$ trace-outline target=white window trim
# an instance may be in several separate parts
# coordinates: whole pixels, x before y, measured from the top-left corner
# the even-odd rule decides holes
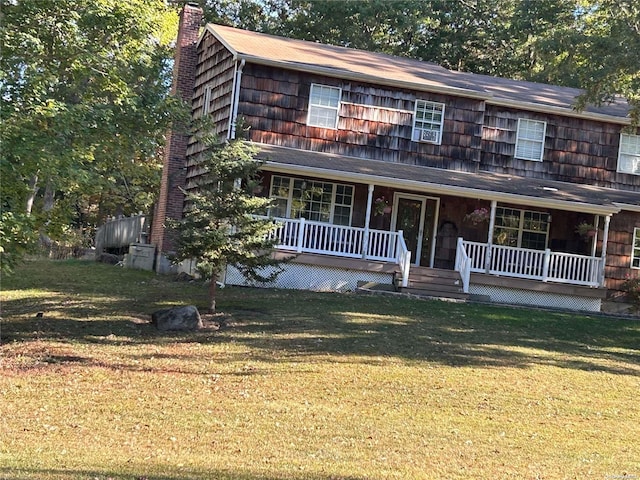
[[[638,163],[640,164],[640,152],[636,153],[637,152],[627,152],[623,151],[623,143],[622,141],[624,136],[632,137],[636,137],[640,143],[640,135],[629,134],[621,133],[620,136],[618,157],[617,166],[617,173],[624,173],[634,175],[640,175],[640,167],[638,167],[638,172],[635,172],[621,169],[621,159],[622,155],[626,155],[638,157],[637,158]]]
[[[312,83],[310,88],[309,95],[309,101],[307,119],[306,125],[318,128],[324,128],[336,130],[338,129],[339,115],[340,106],[342,101],[342,89],[336,86]],[[311,103],[312,89],[313,91],[314,86],[329,88],[333,89],[338,90],[338,105],[334,107],[323,105],[315,105]],[[316,125],[311,123],[311,111],[313,106],[317,107],[335,110],[336,114],[335,123],[333,127],[329,127],[322,125]]]
[[[503,226],[495,225],[495,229],[503,229],[517,231],[517,248],[523,248],[522,244],[524,233],[528,232],[545,235],[545,248],[547,248],[549,244],[549,235],[551,223],[548,219],[552,216],[548,212],[516,208],[499,206],[498,209],[506,209],[514,211],[519,211],[519,217],[518,226],[516,227]],[[547,230],[545,231],[532,230],[524,228],[525,216],[526,213],[540,214],[547,215]],[[497,213],[495,217],[498,217]]]
[[[635,227],[634,230],[632,239],[631,250],[631,259],[630,268],[635,269],[640,269],[640,265],[638,266],[634,266],[634,260],[638,259],[637,258],[634,254],[636,249],[635,250],[636,239],[640,239],[640,227]]]
[[[443,103],[420,99],[416,99],[414,107],[413,118],[413,124],[411,140],[416,142],[423,143],[429,143],[439,145],[441,145],[444,122],[445,112],[445,104]],[[423,140],[421,134],[418,140],[415,140],[416,132],[418,130],[423,131],[424,129],[416,127],[417,119],[418,107],[419,103],[429,104],[436,105],[442,107],[442,116],[439,125],[439,130],[437,130],[437,137],[438,135],[437,141],[427,140]],[[435,132],[436,130],[431,130]]]
[[[275,177],[277,177],[289,180],[286,214],[285,212],[286,218],[291,218],[293,199],[294,184],[296,180],[314,182],[314,181],[332,185],[331,209],[329,218],[329,222],[318,222],[323,223],[334,224],[334,218],[336,205],[343,206],[347,206],[350,208],[349,217],[349,226],[352,224],[354,212],[354,206],[356,190],[355,185],[344,183],[339,183],[321,180],[309,180],[297,177],[291,177],[284,175],[272,175],[269,190],[269,196],[271,197],[273,190],[273,185]],[[350,187],[352,190],[351,201],[350,205],[336,203],[337,189],[338,185]]]
[[[543,161],[545,147],[547,122],[532,119],[520,118],[519,117],[516,135],[516,141],[515,145],[514,158],[531,161]],[[534,158],[521,156],[518,156],[518,145],[519,141],[524,140],[534,141],[538,142],[538,140],[525,139],[520,137],[521,125],[522,122],[534,122],[543,124],[543,128],[541,144],[540,154],[538,158]]]

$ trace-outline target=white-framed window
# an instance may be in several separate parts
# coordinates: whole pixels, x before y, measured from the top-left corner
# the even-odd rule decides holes
[[[546,127],[546,122],[520,118],[518,121],[515,152],[515,158],[536,161],[542,161],[544,150]]]
[[[202,115],[207,115],[210,111],[210,107],[212,91],[212,87],[211,85],[207,85],[204,89],[204,96],[202,110]]]
[[[338,124],[338,114],[341,98],[341,88],[317,84],[311,84],[307,125],[327,128],[336,129]]]
[[[442,134],[444,120],[445,104],[421,100],[416,100],[415,107],[414,119],[412,137],[412,141],[441,144]]]
[[[632,249],[631,262],[631,268],[640,269],[640,227],[634,228]]]
[[[524,210],[502,207],[497,207],[496,214],[493,240],[495,244],[529,249],[542,250],[546,248],[548,240],[548,234],[550,223],[550,217],[548,213],[535,211]]]
[[[620,145],[617,171],[623,173],[628,173],[638,175],[640,175],[640,135],[626,134],[622,133],[620,137]]]
[[[270,196],[274,200],[274,204],[269,210],[269,215],[273,217],[292,218],[304,218],[308,220],[350,226],[352,218],[354,195],[354,187],[350,185],[310,180],[274,175],[271,182]]]

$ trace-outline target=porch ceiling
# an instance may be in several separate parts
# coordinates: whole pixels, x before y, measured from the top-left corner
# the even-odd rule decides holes
[[[258,144],[261,150],[257,158],[265,162],[265,170],[283,173],[316,176],[334,180],[347,181],[420,191],[426,193],[492,200],[509,203],[603,215],[613,214],[625,209],[636,210],[640,204],[640,192],[622,191],[593,186],[535,179],[485,172],[471,173],[349,157],[334,154],[314,152],[262,144]]]

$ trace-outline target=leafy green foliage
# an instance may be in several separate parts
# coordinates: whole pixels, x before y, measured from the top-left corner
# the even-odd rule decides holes
[[[1,201],[3,210],[32,214],[36,227],[55,238],[56,232],[67,230],[70,224],[95,224],[108,213],[130,213],[148,209],[159,181],[161,168],[158,152],[171,118],[180,110],[178,103],[169,96],[171,51],[169,43],[177,31],[177,15],[160,0],[50,0],[18,1],[0,0],[2,15],[0,42],[3,46],[0,62],[0,138],[3,146],[0,156],[0,166],[3,182]]]
[[[622,290],[626,293],[627,300],[632,303],[636,311],[640,312],[640,275],[635,277],[630,277],[626,279],[622,286]]]
[[[25,254],[29,253],[33,250],[37,237],[37,233],[34,229],[33,224],[33,219],[23,214],[4,211],[0,213],[0,272],[4,274],[7,273],[12,273],[16,265]]]
[[[209,139],[210,150],[205,153],[198,166],[203,171],[197,188],[185,192],[186,206],[184,218],[171,224],[178,231],[176,261],[196,258],[199,273],[210,280],[210,310],[215,312],[215,286],[218,276],[225,265],[234,265],[248,279],[258,281],[272,281],[280,271],[278,263],[270,254],[277,241],[268,235],[276,228],[271,220],[255,218],[256,214],[264,213],[271,202],[268,198],[258,197],[253,193],[258,184],[257,180],[260,164],[253,158],[258,149],[240,138],[223,144],[215,144]]]

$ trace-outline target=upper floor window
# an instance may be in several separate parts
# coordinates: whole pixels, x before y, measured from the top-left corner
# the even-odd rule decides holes
[[[550,219],[548,213],[499,207],[496,210],[494,233],[494,243],[500,245],[539,250],[544,250],[547,244]]]
[[[515,158],[536,161],[542,161],[544,149],[546,122],[520,118],[518,121],[518,126],[516,139]]]
[[[354,189],[352,185],[339,184],[280,176],[273,176],[272,181],[270,195],[274,202],[269,212],[271,216],[287,218],[304,218],[308,220],[330,223],[340,225],[351,225],[351,220],[353,207]]]
[[[414,120],[412,137],[413,141],[433,143],[440,145],[441,141],[443,127],[445,104],[421,100],[416,100]]]
[[[631,263],[631,268],[636,268],[640,269],[640,228],[636,227],[634,230],[632,250]]]
[[[617,171],[619,172],[640,175],[640,135],[625,134],[621,134],[620,141],[620,146]]]
[[[312,84],[310,92],[309,108],[307,124],[313,126],[336,129],[338,122],[338,112],[341,99],[341,88],[316,84]]]

